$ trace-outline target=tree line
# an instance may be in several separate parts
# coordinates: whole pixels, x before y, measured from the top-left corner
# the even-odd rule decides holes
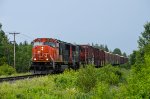
[[[127,57],[127,55],[124,51],[123,53],[119,48],[116,48],[112,51],[109,49],[107,45],[101,44],[96,44],[92,43],[92,46],[96,48],[101,49],[107,52],[111,52],[111,53],[120,55],[126,57]]]
[[[30,44],[26,41],[22,42],[24,43],[17,44],[16,42],[16,71],[19,72],[27,72],[29,69],[30,64],[31,60],[31,57],[32,45]],[[2,24],[0,24],[0,66],[4,65],[5,64],[11,66],[13,66],[14,61],[13,54],[14,56],[13,46],[13,42],[10,42],[7,36],[3,30],[2,29]]]

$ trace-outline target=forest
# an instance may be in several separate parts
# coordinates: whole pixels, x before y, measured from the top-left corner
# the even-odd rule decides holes
[[[0,98],[17,98],[22,99],[31,98],[51,99],[49,98],[58,99],[62,98],[75,99],[113,99],[136,98],[140,99],[142,98],[146,99],[150,98],[150,41],[150,22],[147,22],[144,26],[144,30],[139,37],[138,44],[138,49],[134,50],[132,54],[128,56],[129,60],[127,64],[116,66],[107,65],[101,68],[96,69],[92,65],[88,65],[85,69],[81,67],[78,71],[70,70],[65,70],[65,72],[61,74],[55,75],[50,75],[43,77],[38,78],[34,78],[30,80],[17,81],[11,84],[7,82],[0,84]],[[1,24],[0,39],[0,75],[10,75],[15,73],[28,72],[30,64],[31,58],[31,53],[32,45],[26,42],[21,43],[16,45],[16,69],[13,68],[13,43],[10,42],[2,29],[2,25]],[[122,53],[118,47],[112,52],[126,56],[126,53]],[[92,44],[93,46],[102,47],[102,45]],[[102,48],[108,51],[109,50],[106,46]]]

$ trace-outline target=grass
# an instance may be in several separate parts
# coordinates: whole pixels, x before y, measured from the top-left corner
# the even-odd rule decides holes
[[[19,98],[24,99],[30,98],[33,99],[37,98],[36,99],[42,98],[40,99],[48,99],[62,97],[68,97],[72,94],[76,93],[76,88],[73,87],[75,86],[71,84],[75,83],[73,82],[74,80],[73,76],[74,75],[77,73],[74,73],[71,75],[67,73],[63,74],[57,75],[51,75],[43,77],[36,78],[23,80],[19,81],[14,82],[16,83],[11,83],[5,82],[1,84],[0,85],[0,98],[5,99],[15,99]],[[68,96],[66,95],[64,94],[68,94]],[[67,86],[68,85],[70,86]]]
[[[134,83],[136,82],[131,75],[132,74],[129,70],[122,68],[117,67],[113,67],[109,65],[102,68],[98,68],[98,69],[94,68],[91,66],[87,66],[87,68],[82,68],[76,71],[76,72],[72,70],[67,70],[63,73],[58,75],[49,75],[44,77],[40,77],[36,78],[17,81],[16,81],[12,83],[5,82],[0,84],[0,99],[108,99],[129,98],[141,98],[141,96],[137,97],[138,96],[135,96],[134,92],[137,93],[134,90]],[[137,91],[141,88],[136,88]],[[146,94],[147,93],[150,92],[146,90]],[[136,84],[141,84],[141,82],[140,82]],[[142,88],[144,92],[145,92],[145,90]]]

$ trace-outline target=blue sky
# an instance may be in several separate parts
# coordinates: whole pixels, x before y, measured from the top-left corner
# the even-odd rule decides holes
[[[21,34],[16,36],[17,42],[21,42],[25,40],[29,41],[29,42],[38,37],[43,37],[56,38],[68,42],[80,44],[95,43],[102,44],[106,44],[112,50],[115,48],[120,48],[124,52],[128,54],[132,53],[133,50],[137,49],[138,45],[137,44],[138,37],[143,30],[144,30],[143,26],[146,22],[150,21],[150,0],[0,0],[0,21],[3,26],[3,30],[6,32],[20,32]],[[12,40],[13,40],[12,34],[7,36]]]

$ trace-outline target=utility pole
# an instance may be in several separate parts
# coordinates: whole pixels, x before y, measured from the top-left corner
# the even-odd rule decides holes
[[[19,33],[8,33],[14,35],[14,41],[12,41],[14,44],[14,69],[16,64],[15,61],[15,44],[16,42],[15,37],[17,34],[21,34]]]

